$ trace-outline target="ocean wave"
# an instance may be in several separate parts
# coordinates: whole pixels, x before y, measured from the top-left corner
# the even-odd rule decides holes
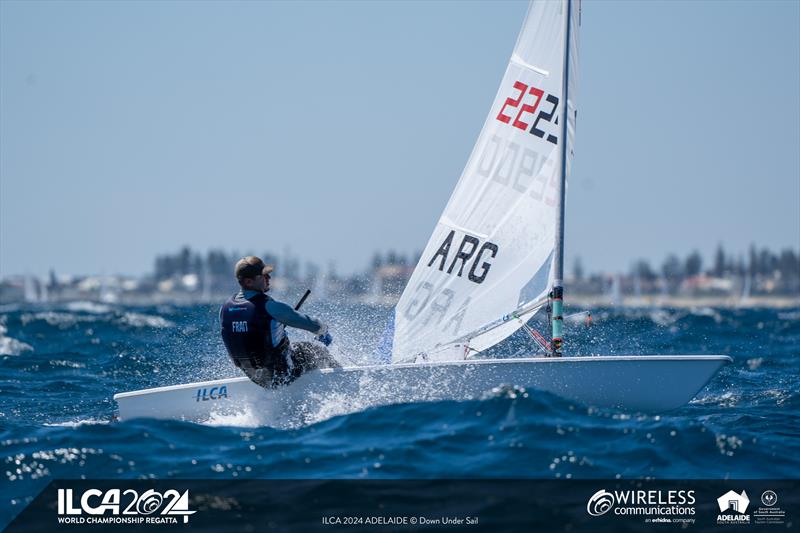
[[[86,364],[78,362],[67,360],[50,360],[49,362],[50,366],[55,367],[61,367],[66,368],[79,369],[86,368]]]
[[[505,386],[494,387],[483,394],[480,399],[485,400],[503,398],[509,399],[524,398],[528,398],[529,395],[525,388],[513,385],[503,385]]]
[[[100,319],[96,316],[87,316],[78,314],[52,311],[44,311],[46,312],[29,313],[25,313],[20,316],[20,320],[23,326],[27,326],[38,321],[42,321],[51,326],[57,327],[60,329],[68,329],[80,323],[87,322],[96,322]]]
[[[723,320],[722,316],[719,311],[713,308],[709,307],[693,307],[688,311],[691,315],[699,317],[708,317],[713,319],[717,324],[721,324]]]
[[[117,409],[112,392],[220,378],[234,372],[220,343],[215,307],[160,308],[151,306],[102,309],[81,303],[73,307],[23,306],[0,317],[0,342],[25,350],[7,338],[15,337],[35,351],[22,357],[0,357],[0,380],[7,389],[0,415],[1,472],[0,507],[35,496],[50,479],[87,477],[180,478],[283,477],[287,478],[388,477],[421,479],[438,477],[713,478],[797,477],[800,473],[800,453],[796,428],[800,421],[799,322],[770,310],[720,310],[721,326],[704,310],[698,315],[675,309],[597,310],[592,327],[569,327],[568,353],[729,353],[737,356],[688,405],[660,416],[583,406],[532,388],[497,387],[472,400],[417,402],[381,405],[397,384],[379,380],[363,383],[364,394],[337,394],[299,397],[303,413],[281,430],[262,426],[266,411],[214,414],[201,425],[177,420],[140,419],[110,424]],[[340,322],[332,329],[346,354],[363,348],[369,338],[361,321],[376,320],[372,307],[351,315],[333,308],[328,312]],[[517,342],[498,347],[498,357],[532,350],[525,334]],[[420,393],[445,390],[447,382],[416,383]]]
[[[112,421],[109,419],[101,419],[89,418],[87,419],[81,419],[72,421],[54,422],[44,423],[44,426],[49,427],[63,427],[74,428],[82,426],[91,425],[107,425]]]
[[[34,349],[31,345],[5,335],[8,331],[6,326],[0,323],[0,355],[5,356],[17,356],[26,351],[33,351]]]
[[[686,315],[685,313],[673,311],[669,311],[664,309],[656,309],[649,312],[648,315],[649,319],[655,324],[659,326],[665,327],[673,325]]]
[[[230,427],[253,428],[259,427],[263,425],[261,418],[249,410],[238,413],[230,414],[224,414],[212,412],[210,418],[201,422],[201,425],[215,427]]]
[[[81,312],[93,314],[106,314],[112,311],[110,305],[89,301],[72,301],[74,302],[69,302],[64,306],[67,310],[75,312]]]
[[[90,312],[85,309],[73,312],[46,311],[34,313],[24,313],[19,317],[24,327],[36,322],[44,322],[49,325],[64,330],[72,328],[78,324],[89,323],[112,323],[137,328],[165,328],[174,327],[174,323],[160,316],[131,311],[111,314],[101,312],[99,307],[92,307]],[[81,303],[78,307],[84,307]]]
[[[160,316],[143,314],[134,312],[126,312],[119,320],[120,323],[128,326],[140,328],[146,327],[155,328],[164,328],[175,327],[174,323]]]
[[[742,394],[737,392],[728,391],[717,393],[712,393],[700,394],[689,403],[692,405],[714,405],[725,408],[736,407],[742,399]]]
[[[778,312],[777,315],[780,320],[793,321],[800,321],[800,310],[795,310],[797,311],[792,311]]]

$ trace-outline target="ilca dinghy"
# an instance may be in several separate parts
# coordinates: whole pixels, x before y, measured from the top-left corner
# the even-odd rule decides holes
[[[244,377],[116,394],[121,419],[148,417],[204,421],[245,414],[265,425],[288,428],[315,419],[322,403],[337,404],[332,415],[389,403],[472,399],[503,385],[546,391],[583,404],[632,411],[665,411],[688,403],[731,357],[719,355],[562,356],[564,215],[565,186],[571,163],[575,130],[580,3],[576,0],[532,2],[499,89],[470,158],[393,313],[381,347],[384,364],[309,371],[288,386],[264,389]],[[490,359],[480,354],[523,327],[547,355],[521,358]],[[552,333],[549,341],[526,324],[541,309],[547,309]]]

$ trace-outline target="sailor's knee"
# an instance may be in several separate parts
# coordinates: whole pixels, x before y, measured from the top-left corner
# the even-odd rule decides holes
[[[266,368],[256,368],[252,369],[244,369],[245,373],[250,380],[259,385],[263,387],[270,387],[274,379],[273,372]]]

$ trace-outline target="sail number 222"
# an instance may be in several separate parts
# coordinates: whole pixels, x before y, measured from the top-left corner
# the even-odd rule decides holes
[[[517,128],[530,133],[540,138],[544,138],[546,132],[539,128],[541,120],[558,125],[558,117],[552,119],[558,108],[559,98],[551,94],[546,94],[540,89],[518,81],[512,86],[519,92],[515,97],[508,97],[498,113],[496,119]],[[558,145],[558,138],[552,134],[547,134],[546,141]],[[538,109],[538,114],[530,125],[527,121],[531,119],[524,115],[528,114],[532,117]],[[516,116],[512,119],[513,112],[509,110],[510,114],[505,114],[508,108],[518,109]],[[528,101],[520,105],[527,94],[532,96]],[[541,101],[544,97],[546,103],[540,108]]]

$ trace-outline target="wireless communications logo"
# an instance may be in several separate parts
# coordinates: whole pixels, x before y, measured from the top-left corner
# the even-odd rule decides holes
[[[587,504],[587,512],[593,516],[601,516],[610,510],[614,504],[614,495],[603,489],[601,489],[594,494],[589,500]]]
[[[185,490],[182,494],[176,490],[171,489],[161,493],[151,489],[139,494],[136,490],[130,489],[125,490],[113,489],[102,491],[98,489],[87,489],[76,499],[72,489],[58,489],[58,523],[63,524],[178,524],[178,518],[183,517],[183,523],[188,523],[190,515],[197,511],[189,510],[189,491]]]
[[[586,508],[588,514],[597,517],[607,514],[612,514],[618,516],[643,517],[645,523],[694,523],[695,507],[695,491],[691,490],[622,490],[608,491],[604,489],[596,491],[589,499]]]

